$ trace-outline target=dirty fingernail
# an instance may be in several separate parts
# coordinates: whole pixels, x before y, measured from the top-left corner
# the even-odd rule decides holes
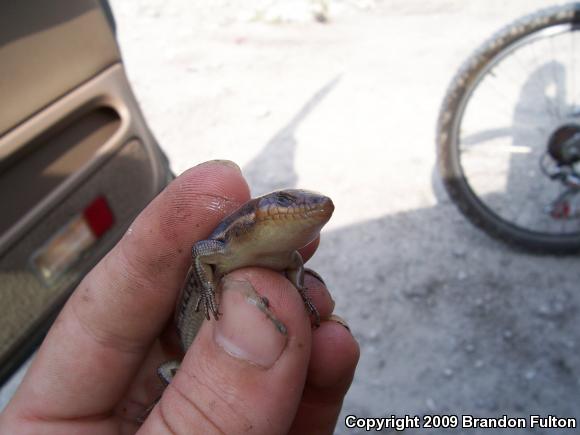
[[[287,331],[285,325],[275,317],[262,297],[255,290],[249,281],[237,279],[232,279],[226,276],[222,282],[222,290],[220,304],[220,310],[223,315],[215,325],[214,334],[214,341],[229,354],[236,358],[241,359],[265,368],[272,367],[278,359],[286,346],[287,340]]]
[[[350,332],[351,332],[351,330],[347,322],[341,317],[335,314],[331,314],[328,319],[329,320],[338,323],[344,327]]]

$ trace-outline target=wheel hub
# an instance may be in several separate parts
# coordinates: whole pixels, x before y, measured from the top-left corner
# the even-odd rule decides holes
[[[580,125],[574,124],[566,124],[555,130],[550,137],[548,143],[548,154],[560,165],[571,165],[580,160]]]

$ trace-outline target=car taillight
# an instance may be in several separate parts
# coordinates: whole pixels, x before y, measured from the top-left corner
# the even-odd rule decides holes
[[[57,231],[51,238],[32,255],[31,261],[38,274],[46,284],[52,284],[67,270],[91,247],[113,226],[114,218],[107,201],[103,196],[99,196],[88,205],[85,209]]]

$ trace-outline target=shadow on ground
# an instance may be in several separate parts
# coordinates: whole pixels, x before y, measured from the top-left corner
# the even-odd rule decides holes
[[[343,407],[343,417],[350,414],[365,417],[432,414],[469,414],[477,416],[526,416],[532,413],[578,418],[580,377],[580,319],[577,314],[580,301],[577,279],[577,259],[534,256],[512,251],[469,225],[442,193],[439,183],[434,182],[440,203],[433,207],[388,215],[323,233],[319,252],[309,263],[324,276],[337,302],[337,312],[346,317],[361,345],[362,354],[355,380]],[[299,124],[334,85],[336,78],[321,89],[243,171],[258,193],[283,187],[294,187],[297,179],[293,164],[295,143],[293,133]],[[345,430],[342,417],[336,433],[360,433],[352,429]],[[268,177],[262,176],[266,161]],[[416,433],[438,433],[419,429]]]

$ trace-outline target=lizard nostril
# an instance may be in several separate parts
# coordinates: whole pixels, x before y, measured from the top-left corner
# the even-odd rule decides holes
[[[323,197],[320,202],[320,205],[324,211],[331,213],[334,211],[334,205],[332,201],[329,197]]]

